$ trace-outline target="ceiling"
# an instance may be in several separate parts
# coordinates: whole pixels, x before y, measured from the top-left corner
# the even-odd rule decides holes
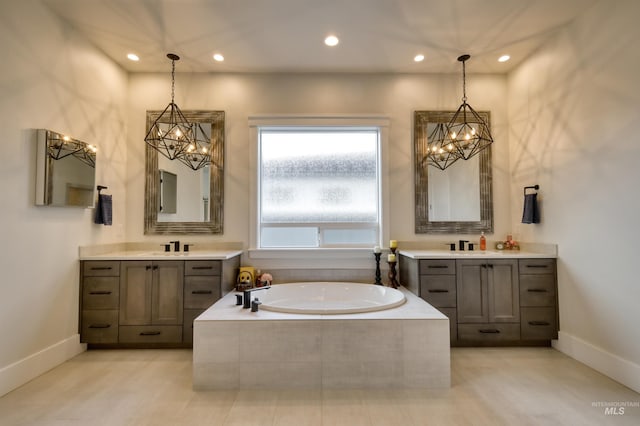
[[[533,52],[559,29],[598,0],[42,0],[58,15],[129,72],[170,72],[171,66],[166,53],[177,53],[182,59],[175,64],[177,72],[334,72],[446,73],[459,71],[460,67],[456,59],[460,54],[469,53],[472,57],[467,66],[468,72],[506,73]],[[330,49],[322,41],[331,32],[340,38],[339,45]],[[129,61],[125,56],[132,51],[140,56],[140,62]],[[496,61],[501,54],[509,54],[512,59],[504,64]],[[214,53],[224,54],[225,62],[216,62],[211,58]],[[416,64],[413,59],[418,52],[424,54],[425,61]]]

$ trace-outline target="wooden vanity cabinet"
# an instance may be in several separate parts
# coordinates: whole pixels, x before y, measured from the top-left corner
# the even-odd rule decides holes
[[[419,289],[421,297],[449,318],[450,330],[450,340],[453,342],[457,340],[457,326],[456,277],[455,260],[428,259],[419,261]]]
[[[184,276],[184,261],[166,261],[121,261],[119,321],[120,325],[120,343],[182,343],[183,302]]]
[[[497,260],[479,259],[456,260],[457,309],[458,317],[458,332],[460,340],[495,341],[511,341],[520,339],[520,315],[518,261],[514,259],[501,259]]]
[[[185,342],[192,344],[193,340],[193,320],[214,303],[221,298],[222,293],[221,284],[221,278],[222,266],[220,261],[208,261],[186,261],[185,270],[184,305],[183,330],[183,337]]]
[[[89,343],[117,343],[118,337],[119,315],[118,317],[120,261],[84,261],[81,270],[82,277],[80,295],[80,327],[81,341]]]
[[[551,340],[557,338],[558,324],[556,261],[552,258],[497,259],[493,258],[455,259],[416,259],[400,254],[400,283],[445,314],[450,320],[452,346],[494,345],[532,345],[549,344]]]
[[[556,277],[556,264],[555,259],[520,259],[519,263],[520,285],[521,333],[522,340],[549,340],[558,338],[558,311]]]
[[[99,346],[154,347],[192,346],[193,336],[193,320],[224,295],[233,290],[240,261],[240,255],[223,260],[167,260],[149,261],[145,260],[81,261],[81,288],[79,329],[81,342]]]

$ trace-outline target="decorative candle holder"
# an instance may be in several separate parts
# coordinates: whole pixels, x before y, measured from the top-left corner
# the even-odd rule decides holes
[[[381,253],[374,253],[375,260],[376,264],[375,278],[375,282],[374,284],[378,285],[382,285],[380,265]]]
[[[390,286],[396,289],[398,288],[399,284],[397,280],[396,263],[398,262],[394,261],[392,262],[388,262],[389,266],[389,268],[388,277],[390,282]]]

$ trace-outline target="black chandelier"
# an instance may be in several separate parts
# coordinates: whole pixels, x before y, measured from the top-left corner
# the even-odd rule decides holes
[[[205,134],[199,124],[189,122],[174,101],[175,93],[175,61],[180,59],[178,55],[171,53],[166,55],[172,62],[172,82],[171,101],[150,127],[145,139],[146,143],[171,161],[177,159],[195,171],[210,164],[210,141],[204,138]]]
[[[448,123],[442,126],[439,124],[429,137],[427,157],[430,165],[443,170],[450,166],[459,159],[468,160],[492,144],[493,140],[488,125],[472,107],[467,103],[466,88],[466,72],[465,63],[471,56],[466,54],[458,57],[458,61],[462,62],[463,80],[463,94],[462,103]]]

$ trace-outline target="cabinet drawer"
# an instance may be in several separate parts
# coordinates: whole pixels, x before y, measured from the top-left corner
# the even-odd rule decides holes
[[[439,308],[437,309],[449,318],[450,330],[450,341],[456,341],[458,337],[457,334],[457,313],[456,308]]]
[[[119,343],[182,343],[182,326],[157,326],[149,325],[147,326],[119,326]]]
[[[519,274],[555,274],[555,259],[519,259]]]
[[[184,301],[184,309],[207,309],[221,297],[220,284],[220,276],[185,276]]]
[[[485,324],[458,324],[458,339],[470,341],[484,341],[488,342],[509,341],[520,340],[520,324],[505,324],[487,323]]]
[[[82,306],[83,310],[94,309],[118,309],[119,301],[119,277],[86,277],[83,279],[82,296]]]
[[[118,339],[118,310],[84,310],[82,314],[81,342],[86,343],[117,343]]]
[[[120,261],[83,261],[83,276],[120,276]]]
[[[435,307],[456,307],[456,279],[455,275],[424,275],[420,277],[420,296],[429,303]]]
[[[221,271],[221,262],[216,260],[207,260],[197,261],[185,261],[185,275],[220,275]]]
[[[528,307],[522,308],[521,317],[521,331],[523,340],[549,340],[558,338],[557,331],[556,311],[555,307]]]
[[[449,274],[454,275],[456,272],[455,264],[455,260],[449,259],[425,259],[421,260],[420,259],[419,272],[420,275],[445,274]]]
[[[198,317],[205,310],[199,309],[184,309],[183,334],[183,342],[191,344],[193,343],[193,325],[194,319]]]
[[[520,275],[520,302],[521,306],[556,306],[556,294],[555,275]]]

